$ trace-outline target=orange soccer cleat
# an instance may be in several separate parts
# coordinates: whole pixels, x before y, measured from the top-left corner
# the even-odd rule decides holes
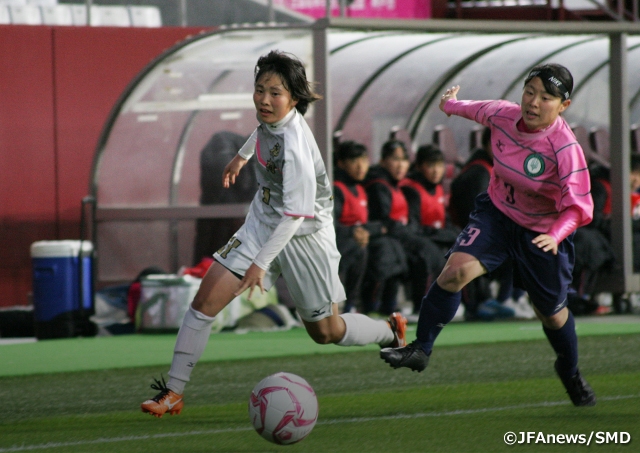
[[[151,399],[145,401],[140,405],[143,412],[148,413],[158,418],[161,418],[168,411],[171,415],[180,414],[184,405],[183,400],[183,395],[178,394],[167,388],[163,376],[161,382],[154,378],[155,384],[151,384],[152,389],[161,391],[156,396]]]
[[[394,339],[390,346],[390,347],[395,348],[402,347],[406,346],[406,333],[407,319],[400,313],[396,312],[389,316],[388,322],[394,335]]]

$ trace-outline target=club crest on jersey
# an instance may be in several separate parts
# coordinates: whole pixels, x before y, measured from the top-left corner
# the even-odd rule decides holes
[[[271,172],[273,174],[277,173],[276,172],[276,166],[274,162],[270,159],[267,162],[266,167],[267,171]]]
[[[544,172],[545,168],[545,164],[543,159],[541,155],[536,153],[530,155],[525,159],[524,164],[524,170],[527,175],[535,177],[540,175]]]
[[[272,157],[276,157],[279,155],[281,148],[280,144],[278,143],[276,143],[272,149],[269,152]]]

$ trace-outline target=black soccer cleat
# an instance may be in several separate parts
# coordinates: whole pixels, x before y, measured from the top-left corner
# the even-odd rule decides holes
[[[385,348],[380,350],[380,357],[388,364],[395,369],[402,367],[410,368],[413,371],[422,372],[427,366],[429,361],[429,357],[418,343],[415,341],[406,346],[398,348]]]
[[[596,405],[596,399],[595,392],[581,375],[579,369],[574,376],[568,379],[563,378],[558,369],[558,363],[557,359],[554,365],[555,370],[563,384],[572,402],[576,406],[592,406]]]

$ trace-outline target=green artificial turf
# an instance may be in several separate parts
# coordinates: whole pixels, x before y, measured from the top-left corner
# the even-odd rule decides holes
[[[0,376],[10,376],[43,373],[94,370],[170,364],[175,340],[175,334],[152,335],[139,334],[108,337],[51,340],[0,346],[1,361],[0,366]],[[357,350],[359,348],[345,348],[333,345],[319,345],[314,343],[301,327],[287,331],[267,332],[250,332],[245,334],[225,333],[213,335],[200,361],[239,360],[263,357],[276,357],[311,354],[331,354]],[[442,332],[437,341],[438,346],[501,342],[506,341],[545,339],[540,324],[536,321],[520,322],[512,321],[485,323],[452,323]],[[597,335],[640,333],[640,316],[624,316],[599,319],[594,323],[591,318],[577,319],[577,330],[579,337]],[[415,338],[415,325],[410,325],[407,334],[409,340]],[[378,346],[372,345],[365,349],[376,350]]]
[[[640,436],[637,408],[640,395],[634,394],[631,382],[640,378],[640,372],[606,379],[596,378],[592,383],[600,388],[601,400],[598,406],[591,408],[575,408],[562,398],[548,399],[548,389],[556,383],[550,379],[532,379],[503,383],[476,383],[383,390],[345,395],[319,396],[321,410],[318,423],[308,438],[295,445],[283,447],[270,444],[258,436],[250,427],[245,402],[222,405],[199,405],[177,417],[157,419],[130,412],[47,418],[34,423],[17,423],[10,434],[2,434],[0,452],[27,451],[115,453],[120,452],[258,452],[281,451],[306,452],[506,452],[514,450],[528,452],[570,452],[590,448],[585,445],[560,445],[535,443],[511,446],[505,445],[503,439],[506,432],[543,432],[545,436],[563,434],[587,435],[591,432],[626,432],[635,437]],[[633,451],[633,445],[597,445],[594,437],[590,447],[598,452]]]
[[[553,353],[545,340],[506,341],[435,347],[429,367],[422,373],[390,369],[370,348],[341,348],[342,353],[328,354],[313,353],[284,356],[202,362],[195,369],[185,395],[185,408],[182,415],[157,419],[141,413],[138,404],[155,393],[148,386],[153,378],[167,371],[166,365],[0,377],[0,397],[6,404],[0,412],[0,453],[24,451],[113,453],[130,452],[355,452],[407,453],[416,452],[635,452],[640,441],[640,334],[586,335],[580,339],[581,369],[598,394],[598,404],[591,408],[573,408],[553,372]],[[266,375],[279,371],[293,372],[307,378],[319,397],[320,413],[318,423],[308,438],[296,445],[284,447],[272,445],[253,432],[247,414],[247,400],[252,387]],[[627,444],[607,444],[575,445],[540,443],[507,446],[502,439],[506,432],[540,432],[546,435],[628,432],[632,440]],[[234,342],[236,348],[243,348],[243,335]],[[59,341],[60,350],[67,342]]]

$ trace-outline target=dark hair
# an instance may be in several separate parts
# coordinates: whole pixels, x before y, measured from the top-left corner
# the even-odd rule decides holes
[[[421,145],[418,149],[415,160],[415,166],[419,166],[425,163],[431,163],[444,162],[444,156],[443,152],[439,148],[439,147],[433,144],[428,144],[424,145]]]
[[[268,54],[264,55],[259,58],[254,70],[254,83],[257,83],[260,78],[265,74],[274,74],[280,77],[285,87],[290,93],[293,99],[298,101],[295,108],[303,115],[306,113],[309,104],[322,98],[312,90],[311,83],[307,80],[306,73],[303,63],[296,56],[277,50],[272,50]]]
[[[367,155],[367,148],[362,144],[355,141],[350,140],[339,143],[335,155],[335,160],[340,161],[359,158]]]
[[[392,139],[384,143],[381,150],[381,159],[385,159],[389,157],[394,153],[397,148],[402,148],[404,155],[407,160],[409,159],[409,154],[407,150],[406,146],[403,141],[397,140]]]
[[[636,154],[631,154],[630,159],[631,168],[631,172],[640,172],[640,155]]]
[[[573,88],[573,78],[569,70],[565,67],[561,65],[553,63],[538,65],[532,68],[525,80],[524,85],[528,83],[535,77],[540,77],[546,91],[550,94],[556,97],[560,97],[563,101],[570,98]]]

